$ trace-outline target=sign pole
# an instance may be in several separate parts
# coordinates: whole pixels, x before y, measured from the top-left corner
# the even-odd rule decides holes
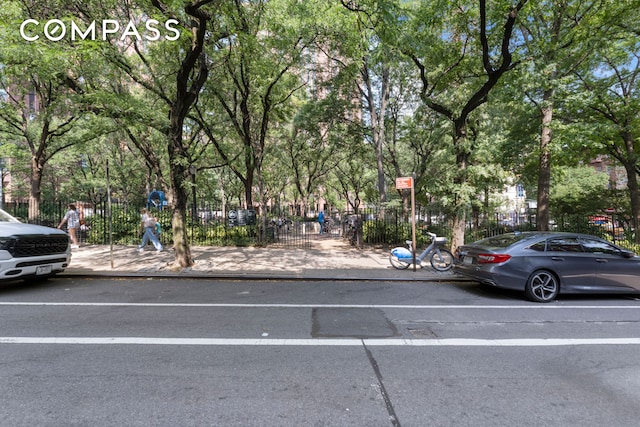
[[[112,270],[114,267],[113,240],[113,231],[112,206],[112,202],[110,188],[110,180],[109,163],[107,158],[105,162],[106,185],[107,201],[108,225],[109,238],[110,254],[110,264]]]
[[[396,178],[396,190],[411,189],[411,213],[412,235],[412,247],[413,267],[414,273],[416,270],[416,230],[415,207],[415,173],[413,173],[411,177],[400,177]]]
[[[415,173],[413,173],[411,179],[411,215],[412,221],[411,219],[412,229],[412,244],[413,266],[413,271],[416,272],[416,247],[417,243],[416,234],[415,206],[415,183],[414,185],[415,177]]]

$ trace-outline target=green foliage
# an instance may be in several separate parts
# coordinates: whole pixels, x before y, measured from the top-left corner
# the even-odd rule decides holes
[[[257,226],[243,226],[229,227],[223,223],[213,225],[191,224],[187,231],[188,236],[192,245],[232,246],[250,246],[256,242],[257,230]]]
[[[362,226],[363,242],[369,244],[378,244],[389,245],[399,243],[411,237],[411,225],[406,223],[394,224],[390,224],[384,221],[365,221]]]
[[[114,244],[123,245],[131,245],[140,243],[141,236],[139,235],[140,225],[140,212],[136,209],[129,209],[117,206],[112,209],[111,216],[107,218],[107,211],[96,211],[93,215],[86,218],[86,223],[91,229],[91,233],[88,234],[88,243],[102,243],[108,240],[110,226],[112,233],[112,240]]]
[[[625,240],[619,241],[614,242],[619,246],[625,249],[627,249],[633,251],[636,255],[640,255],[640,244],[636,243],[633,243],[632,240]]]
[[[412,236],[412,226],[410,222],[404,221],[398,221],[397,223],[380,220],[375,220],[371,221],[364,221],[362,228],[363,242],[367,244],[373,244],[386,246],[397,245],[404,245],[406,240],[410,240]],[[424,228],[417,224],[416,235],[417,248],[420,250],[431,243],[431,239],[426,231],[433,233],[441,237],[446,237],[450,242],[450,230],[445,227],[436,226],[432,225]]]
[[[492,210],[493,199],[484,195],[499,192],[510,179],[524,183],[533,197],[538,177],[540,118],[544,89],[555,89],[552,154],[554,172],[551,203],[555,216],[596,213],[606,207],[619,207],[627,219],[632,203],[609,198],[603,178],[575,166],[602,153],[634,170],[640,138],[637,25],[640,1],[602,2],[528,0],[517,21],[518,35],[509,41],[514,61],[520,61],[466,117],[465,139],[455,139],[452,118],[460,117],[469,99],[486,81],[479,34],[478,1],[418,1],[364,0],[356,2],[294,1],[288,0],[212,3],[204,7],[211,15],[203,58],[210,74],[183,126],[184,151],[170,161],[167,145],[170,109],[176,96],[176,73],[193,40],[186,27],[180,41],[132,44],[97,41],[49,43],[45,38],[27,44],[15,30],[27,15],[42,19],[58,13],[63,20],[142,17],[164,18],[148,0],[106,0],[31,2],[6,0],[0,10],[0,87],[15,97],[11,100],[0,91],[0,155],[12,177],[11,198],[29,197],[32,157],[40,156],[43,176],[42,201],[72,199],[94,203],[105,198],[107,161],[110,167],[110,185],[114,199],[135,204],[153,187],[171,192],[169,181],[177,166],[197,166],[196,200],[241,205],[259,188],[258,202],[278,208],[304,203],[325,191],[323,199],[336,207],[358,209],[379,202],[369,117],[349,113],[363,98],[355,92],[363,59],[369,60],[374,94],[382,91],[383,72],[389,71],[391,88],[385,124],[384,173],[390,189],[396,176],[417,173],[417,200],[453,216],[469,208]],[[195,244],[244,244],[259,234],[259,229],[189,224],[188,238]],[[489,65],[499,64],[504,18],[516,1],[496,0],[487,6]],[[136,243],[138,212],[114,211],[114,241]],[[364,223],[365,240],[389,242],[408,231],[385,223]],[[172,0],[162,3],[186,25],[185,1]],[[35,116],[25,103],[31,92],[43,97],[42,112]],[[168,210],[160,214],[165,243],[173,238]],[[105,218],[96,213],[91,225],[98,233],[107,233]],[[401,194],[389,190],[390,206],[402,206]],[[410,54],[425,66],[425,88]],[[60,212],[43,208],[41,215],[53,222]],[[184,186],[191,197],[191,179],[184,179]]]
[[[138,245],[141,239],[140,228],[140,214],[138,209],[127,208],[120,206],[115,206],[112,212],[110,225],[106,212],[98,211],[86,218],[86,223],[92,231],[87,234],[87,242],[93,244],[108,242],[109,230],[111,226],[113,243],[119,245]],[[187,234],[191,245],[218,246],[247,246],[255,244],[257,233],[257,226],[228,227],[224,222],[213,224],[205,224],[190,221],[187,225]],[[173,239],[172,220],[172,212],[168,209],[160,211],[154,210],[150,212],[161,225],[160,241],[165,245],[170,245]]]
[[[566,168],[568,167],[555,168],[552,175],[551,197],[550,198],[552,211],[558,216],[566,214],[578,214],[584,216],[604,211],[609,205],[609,200],[605,197],[601,197],[607,192],[608,182],[608,175],[596,172],[593,168],[582,166],[584,167]]]

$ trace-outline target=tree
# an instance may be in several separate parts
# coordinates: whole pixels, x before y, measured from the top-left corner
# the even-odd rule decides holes
[[[263,168],[270,144],[281,144],[273,133],[275,127],[288,129],[290,118],[294,116],[293,102],[305,97],[304,89],[310,92],[315,88],[322,87],[326,64],[316,62],[317,57],[321,56],[327,39],[326,20],[319,15],[328,12],[320,7],[319,2],[258,1],[250,3],[236,2],[229,16],[229,24],[233,29],[233,36],[220,41],[217,45],[215,60],[220,66],[221,71],[207,84],[206,92],[213,96],[208,108],[219,113],[200,117],[200,123],[218,151],[245,188],[245,199],[247,206],[254,206],[254,190],[258,189],[258,200],[265,212],[268,195]],[[228,131],[224,134],[212,130],[222,119]],[[296,139],[304,134],[299,125],[291,134]],[[288,153],[294,153],[300,140],[288,145]],[[305,192],[300,178],[298,190],[304,198]],[[305,177],[313,182],[317,177]]]
[[[405,96],[402,92],[403,85],[406,81],[403,71],[404,65],[402,57],[392,44],[385,43],[377,33],[384,20],[368,9],[375,9],[377,5],[361,5],[350,1],[342,0],[343,7],[356,14],[357,19],[355,23],[358,29],[357,40],[357,49],[352,55],[358,55],[359,71],[358,78],[355,82],[360,96],[363,114],[363,124],[376,158],[377,186],[379,195],[378,204],[383,208],[389,199],[387,192],[387,175],[385,154],[390,154],[390,159],[394,160],[393,148],[395,141],[388,142],[388,138],[394,137],[394,132],[398,128],[388,129],[387,123],[391,119],[391,127],[397,126],[400,112],[399,108],[402,103],[398,98],[392,98],[393,94],[399,97]],[[394,173],[401,173],[397,161],[394,165]]]
[[[238,154],[229,151],[234,148],[216,138],[214,145],[244,185],[246,206],[253,207],[253,190],[257,180],[260,194],[265,193],[264,184],[260,175],[272,120],[279,114],[283,114],[288,100],[301,87],[291,72],[299,64],[302,52],[309,47],[310,40],[296,34],[293,20],[289,21],[281,14],[284,3],[259,1],[251,4],[236,2],[229,16],[233,36],[219,41],[215,56],[222,70],[208,83],[207,90],[218,105],[210,108],[220,112],[233,135],[232,139],[242,148]],[[212,119],[202,118],[202,126],[209,129],[220,120],[220,115]],[[206,132],[211,138],[215,138],[214,132]],[[240,163],[231,162],[235,158],[241,159]]]
[[[598,53],[599,63],[590,73],[579,73],[581,85],[587,96],[574,99],[576,109],[572,117],[581,117],[590,137],[611,156],[620,162],[626,171],[631,211],[631,225],[636,231],[640,225],[640,191],[638,183],[638,173],[640,173],[640,121],[638,117],[640,106],[640,91],[638,85],[640,74],[640,53],[636,35],[628,34],[620,34],[609,49],[603,49]],[[635,241],[640,244],[640,233],[636,233]]]
[[[448,2],[429,2],[402,9],[400,13],[391,17],[385,39],[390,42],[397,38],[400,50],[411,59],[417,68],[420,85],[420,97],[423,104],[444,117],[450,122],[452,143],[457,170],[452,183],[453,222],[452,251],[464,243],[466,211],[469,200],[468,163],[473,147],[468,137],[468,121],[472,113],[488,100],[489,94],[504,74],[516,66],[518,61],[513,59],[513,32],[520,12],[528,0],[521,0],[515,3],[503,1],[499,6],[495,4],[489,9],[484,0],[463,5],[452,5]]]
[[[55,156],[83,140],[92,139],[95,135],[80,130],[87,127],[86,112],[79,98],[84,91],[73,72],[73,65],[82,60],[73,47],[63,43],[57,44],[42,37],[28,42],[15,30],[25,18],[41,19],[57,9],[55,4],[32,8],[28,2],[14,1],[2,7],[1,15],[3,42],[0,48],[2,63],[0,70],[0,88],[5,95],[5,100],[0,106],[0,131],[16,149],[26,149],[30,155],[29,219],[33,220],[38,217],[40,209],[42,179],[47,163]]]
[[[550,194],[550,199],[552,211],[558,216],[569,215],[593,215],[594,213],[603,212],[607,207],[607,199],[602,197],[603,193],[606,192],[608,184],[608,175],[596,172],[593,168],[586,166],[579,167],[561,167],[554,171],[552,178],[552,184]]]
[[[290,180],[302,202],[302,215],[306,216],[310,197],[312,193],[317,193],[326,199],[330,196],[328,192],[328,185],[331,174],[343,160],[354,155],[353,145],[354,133],[362,137],[358,127],[347,119],[350,104],[338,99],[337,94],[333,93],[322,99],[311,99],[302,106],[293,121],[293,128],[290,134],[282,137],[282,149],[285,154],[286,164],[291,172]]]
[[[413,65],[405,62],[393,69],[395,86],[392,90],[389,106],[389,112],[385,152],[386,175],[392,177],[415,176],[416,188],[416,199],[427,204],[427,194],[434,194],[439,183],[433,181],[439,177],[443,176],[450,163],[442,157],[445,153],[439,152],[443,146],[442,141],[447,140],[446,124],[440,115],[429,109],[422,106],[414,107],[420,101],[415,98],[416,89],[408,77],[409,67],[413,70]],[[406,218],[410,218],[410,190],[400,190],[399,194],[402,199],[403,210]]]
[[[350,148],[349,155],[342,158],[332,173],[335,179],[331,181],[333,189],[345,200],[346,210],[358,214],[360,210],[362,203],[367,201],[367,194],[375,192],[374,183],[377,169],[373,166],[375,162],[375,158],[369,147],[368,148],[361,139],[352,141]]]
[[[192,161],[193,139],[184,137],[187,116],[192,112],[209,74],[209,64],[205,46],[226,36],[226,32],[215,26],[216,20],[221,16],[220,6],[222,2],[218,0],[187,1],[180,7],[172,3],[165,3],[159,0],[150,0],[155,11],[145,11],[165,21],[174,20],[183,31],[177,41],[166,37],[162,40],[148,41],[141,37],[131,37],[125,40],[112,39],[101,50],[106,60],[130,78],[130,85],[143,90],[149,100],[162,106],[167,118],[165,122],[157,126],[166,139],[166,149],[169,165],[169,179],[173,202],[172,221],[175,260],[174,264],[178,269],[193,265],[187,234],[186,220],[189,183],[191,176],[189,167]],[[140,19],[138,5],[115,0],[109,13],[119,13],[130,23]],[[101,4],[78,5],[78,14],[88,20],[107,17]],[[130,139],[135,144],[137,140],[133,133],[129,132]]]
[[[528,99],[539,109],[540,117],[539,163],[537,189],[537,211],[536,222],[537,230],[549,230],[549,207],[552,147],[554,110],[557,105],[557,93],[566,83],[566,79],[579,69],[599,47],[603,34],[596,30],[599,26],[594,23],[602,18],[601,14],[607,10],[610,2],[604,1],[554,0],[529,3],[531,19],[519,21],[522,37],[526,42],[531,61],[528,63],[530,72],[529,88],[526,92]]]
[[[184,182],[189,178],[189,158],[188,147],[183,138],[183,131],[186,118],[196,101],[208,77],[209,72],[205,50],[206,38],[211,36],[211,32],[206,28],[211,16],[205,9],[206,5],[213,4],[215,10],[220,2],[213,0],[200,0],[185,4],[184,11],[190,21],[188,26],[185,21],[184,26],[191,29],[190,47],[185,50],[185,54],[180,66],[177,70],[175,82],[175,96],[164,100],[170,104],[169,113],[170,124],[167,130],[170,171],[170,178],[174,195],[174,204],[172,222],[176,266],[184,268],[193,265],[187,234],[186,219],[188,192]],[[157,0],[152,0],[152,4],[169,19],[175,16],[163,3]]]

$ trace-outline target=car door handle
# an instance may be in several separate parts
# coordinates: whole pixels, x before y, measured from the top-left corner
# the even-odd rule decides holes
[[[601,258],[596,258],[595,261],[601,263],[607,263],[608,261],[607,259]]]

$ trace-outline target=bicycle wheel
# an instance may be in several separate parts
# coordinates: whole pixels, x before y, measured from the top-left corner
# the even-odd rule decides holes
[[[453,265],[454,258],[451,252],[445,249],[437,249],[432,255],[430,261],[431,265],[435,270],[440,271],[447,271],[451,269]]]
[[[389,259],[390,263],[394,268],[402,270],[402,269],[406,269],[410,266],[408,265],[410,264],[399,261],[397,257],[392,254],[390,254]]]

